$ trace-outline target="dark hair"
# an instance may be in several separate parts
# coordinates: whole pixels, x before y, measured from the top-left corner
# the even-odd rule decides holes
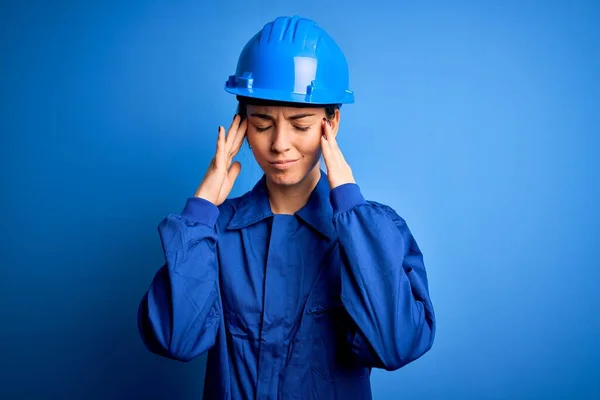
[[[296,103],[279,101],[267,100],[244,97],[239,95],[236,97],[238,101],[237,112],[243,119],[247,118],[247,113],[246,108],[248,105],[263,106],[277,106],[288,107],[307,108],[320,107],[324,108],[326,116],[329,120],[335,116],[335,111],[340,108],[340,104],[327,104],[323,105],[302,103]]]

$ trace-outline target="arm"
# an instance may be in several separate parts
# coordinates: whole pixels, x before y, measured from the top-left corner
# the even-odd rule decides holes
[[[336,187],[331,193],[331,200],[334,211],[334,222],[338,235],[345,263],[342,269],[342,302],[357,327],[348,336],[354,355],[366,366],[395,370],[419,358],[432,347],[436,328],[434,312],[428,289],[427,277],[422,254],[405,221],[387,206],[365,200],[356,184],[352,183]]]
[[[142,340],[151,352],[169,358],[181,361],[189,361],[207,351],[214,345],[221,316],[218,279],[217,238],[215,226],[219,211],[215,205],[201,198],[189,198],[181,215],[169,215],[160,223],[158,228],[166,262],[158,271],[141,301],[138,312],[138,327]]]

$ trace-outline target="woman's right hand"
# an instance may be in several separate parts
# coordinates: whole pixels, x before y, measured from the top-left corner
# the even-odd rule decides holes
[[[204,177],[195,194],[195,197],[202,198],[218,206],[222,204],[228,196],[241,170],[241,164],[237,161],[232,164],[233,159],[240,149],[246,133],[247,125],[247,119],[240,123],[241,117],[236,114],[225,138],[225,128],[220,126],[218,130],[218,136],[216,153],[212,160]]]

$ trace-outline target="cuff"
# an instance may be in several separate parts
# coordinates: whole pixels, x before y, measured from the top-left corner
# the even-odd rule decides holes
[[[181,214],[185,218],[191,221],[201,223],[210,226],[214,226],[219,215],[219,211],[218,207],[209,201],[202,198],[194,197],[189,197]]]
[[[334,215],[348,211],[358,205],[366,204],[366,201],[362,194],[358,185],[354,183],[347,183],[334,188],[330,193],[330,199],[333,209]]]

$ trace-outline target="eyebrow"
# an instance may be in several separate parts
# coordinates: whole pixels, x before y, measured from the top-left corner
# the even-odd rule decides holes
[[[302,113],[300,114],[293,115],[287,118],[287,119],[292,120],[296,120],[316,115],[313,113]],[[257,113],[254,113],[250,116],[266,120],[273,121],[274,121],[274,117],[268,114]]]

